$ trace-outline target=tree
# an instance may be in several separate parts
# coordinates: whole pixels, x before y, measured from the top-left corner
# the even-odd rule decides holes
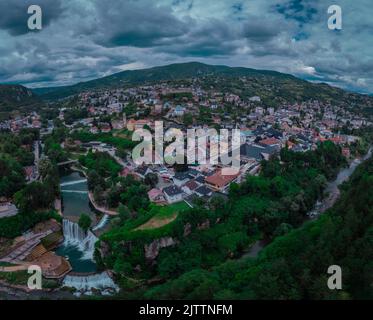
[[[14,193],[22,188],[24,184],[24,172],[22,167],[15,159],[10,156],[6,154],[0,154],[0,196],[11,197]]]
[[[99,185],[94,188],[94,190],[93,195],[94,199],[99,205],[103,205],[103,204],[105,200],[104,192],[103,188]]]
[[[113,208],[118,207],[120,200],[121,188],[116,185],[114,185],[109,191],[107,195],[107,203],[108,207]]]
[[[157,185],[159,178],[158,180],[158,175],[154,173],[149,173],[145,176],[144,183],[147,185],[151,186],[153,188]]]
[[[121,223],[123,223],[127,221],[130,217],[130,213],[127,207],[121,204],[119,206],[118,212],[119,210],[119,217],[121,221]]]
[[[87,178],[88,176],[87,182],[89,191],[90,190],[94,190],[96,188],[94,187],[100,186],[101,188],[105,188],[105,179],[101,176],[98,174],[96,170],[89,170]]]
[[[188,126],[193,124],[193,116],[189,113],[185,113],[183,116],[183,121],[184,125]]]
[[[84,230],[86,233],[89,228],[90,228],[92,221],[90,217],[86,214],[81,214],[80,218],[79,219],[78,224],[82,230]]]
[[[56,196],[59,196],[59,176],[57,166],[52,163],[50,159],[46,158],[44,158],[39,161],[39,171],[41,178],[45,184],[47,184]]]
[[[54,192],[50,192],[50,188],[47,184],[38,182],[33,182],[28,184],[21,190],[17,192],[14,196],[14,201],[16,205],[20,210],[22,212],[30,212],[41,209],[49,209],[51,206],[55,198]]]

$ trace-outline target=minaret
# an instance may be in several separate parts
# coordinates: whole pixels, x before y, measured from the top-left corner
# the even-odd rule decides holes
[[[124,112],[123,112],[123,124],[125,128],[127,123],[126,117],[126,113]]]

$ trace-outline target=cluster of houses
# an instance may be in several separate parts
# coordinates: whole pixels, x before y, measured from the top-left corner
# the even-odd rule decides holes
[[[213,125],[223,129],[240,129],[240,170],[236,175],[226,176],[221,173],[222,167],[214,165],[192,166],[185,172],[174,172],[173,167],[159,166],[138,166],[123,159],[119,159],[124,167],[120,175],[130,175],[143,180],[148,173],[155,173],[160,181],[148,194],[150,201],[161,204],[178,202],[183,200],[192,205],[192,198],[210,198],[217,193],[225,195],[231,182],[239,182],[246,174],[257,174],[260,169],[260,164],[263,159],[268,159],[285,147],[297,152],[303,152],[316,149],[318,142],[328,140],[341,146],[345,156],[350,157],[349,144],[356,142],[357,137],[340,134],[335,130],[346,124],[355,129],[371,124],[368,120],[350,112],[344,108],[314,101],[265,108],[262,104],[260,96],[252,96],[245,100],[235,94],[204,90],[198,85],[174,85],[166,83],[123,89],[108,90],[82,93],[79,100],[82,107],[87,108],[89,117],[79,120],[70,127],[74,128],[77,123],[80,129],[88,128],[91,133],[108,133],[115,129],[132,131],[146,127],[154,130],[154,122],[162,119],[165,131],[170,128],[187,129],[197,129],[208,130]],[[212,122],[208,124],[197,120],[201,108],[208,109]],[[115,147],[100,145],[93,148],[116,157]],[[97,117],[103,115],[111,115],[111,122],[97,123]],[[135,112],[126,116],[125,108],[130,104],[136,107]],[[239,112],[230,113],[225,108],[227,103],[234,106]],[[187,124],[183,123],[183,117],[189,113],[193,121]]]
[[[222,166],[211,165],[199,166],[190,166],[186,172],[175,172],[172,167],[160,166],[140,166],[123,159],[117,159],[123,166],[122,176],[130,174],[143,180],[148,173],[155,173],[159,179],[157,187],[149,191],[149,199],[156,203],[172,203],[184,200],[191,204],[194,197],[210,198],[217,193],[224,195],[232,182],[239,181],[247,174],[258,174],[262,159],[268,159],[282,148],[286,147],[296,152],[303,152],[316,149],[318,142],[328,140],[341,146],[345,156],[350,157],[349,145],[357,140],[357,137],[339,134],[337,129],[347,124],[350,128],[359,128],[373,124],[369,120],[351,112],[345,108],[322,103],[316,100],[301,103],[281,105],[276,108],[263,106],[260,96],[254,96],[244,99],[234,93],[203,89],[199,83],[193,83],[189,85],[164,83],[157,84],[124,89],[85,92],[80,94],[77,107],[87,109],[87,117],[76,120],[72,125],[65,125],[72,130],[88,130],[93,134],[110,132],[125,129],[132,131],[146,127],[153,129],[155,120],[163,120],[164,130],[171,128],[185,129],[200,129],[208,131],[212,126],[223,129],[240,129],[240,171],[235,175],[222,175]],[[40,118],[34,111],[29,116],[1,122],[0,128],[16,131],[23,127],[41,128]],[[93,142],[86,147],[91,147],[117,158],[116,148]],[[207,110],[211,121],[207,123],[198,118],[202,110]],[[33,180],[36,173],[31,168],[25,168],[29,181]],[[126,109],[129,105],[136,109],[126,116]],[[61,107],[59,117],[63,122],[65,109]],[[183,117],[189,114],[192,121],[184,123]],[[208,147],[207,154],[211,151]]]
[[[42,126],[40,115],[37,114],[37,112],[33,112],[28,115],[24,116],[16,116],[16,117],[12,119],[6,120],[0,122],[0,131],[3,130],[8,130],[12,132],[19,132],[21,129],[26,128],[33,128],[40,129]]]
[[[206,166],[196,166],[190,167],[185,171],[175,171],[172,167],[168,167],[160,165],[154,165],[146,166],[144,165],[137,167],[130,165],[124,167],[120,175],[125,176],[131,175],[136,179],[145,179],[146,175],[153,173],[158,176],[158,184],[147,193],[150,201],[157,204],[170,204],[182,201],[186,201],[188,205],[193,206],[193,200],[197,198],[202,198],[208,200],[215,195],[225,196],[230,183],[237,181],[239,174],[233,175],[223,175],[220,168],[214,168]]]

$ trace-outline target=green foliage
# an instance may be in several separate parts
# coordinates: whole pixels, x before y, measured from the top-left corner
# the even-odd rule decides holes
[[[31,228],[36,224],[40,222],[48,220],[52,218],[60,221],[61,217],[53,211],[49,212],[20,212],[15,216],[3,218],[0,219],[0,237],[9,238],[14,238],[21,235],[24,232]]]
[[[264,105],[271,106],[277,106],[284,103],[291,103],[312,100],[316,97],[322,102],[329,103],[368,113],[373,109],[366,106],[372,105],[372,98],[366,95],[355,94],[324,84],[318,84],[305,81],[290,75],[277,72],[244,68],[233,68],[225,66],[215,66],[194,62],[190,62],[133,71],[124,71],[107,77],[77,84],[73,86],[35,89],[47,99],[58,99],[94,89],[102,89],[125,85],[129,87],[140,84],[149,83],[159,83],[159,81],[181,81],[185,82],[199,80],[202,88],[207,89],[213,88],[218,91],[235,93],[246,99],[254,95],[260,96]],[[134,110],[127,107],[126,113]],[[185,99],[191,99],[188,94]]]
[[[26,111],[36,110],[43,105],[39,98],[29,89],[23,86],[19,85],[0,85],[0,112],[10,112],[16,110],[28,112]]]
[[[193,118],[192,114],[188,113],[185,113],[183,116],[183,122],[185,126],[188,126],[193,124]]]
[[[123,138],[124,137],[116,137],[114,136],[110,133],[105,133],[93,134],[87,131],[76,131],[71,134],[71,138],[75,140],[79,140],[86,143],[92,141],[99,141],[116,147],[122,150],[125,150],[132,149],[137,143],[131,140]]]
[[[145,176],[144,183],[146,184],[153,188],[157,185],[158,181],[158,175],[154,173],[149,173]]]
[[[16,192],[22,188],[24,184],[24,172],[22,167],[15,159],[8,155],[0,152],[0,196],[10,197]]]
[[[90,217],[86,214],[81,214],[78,223],[79,227],[86,232],[87,232],[91,225],[92,221]]]
[[[90,170],[95,170],[98,175],[105,177],[116,177],[121,169],[121,167],[109,154],[102,152],[95,152],[89,151],[86,156],[83,155],[79,157],[79,161],[81,165],[82,165]]]
[[[88,189],[90,190],[94,190],[95,187],[100,186],[103,190],[106,186],[105,179],[101,176],[98,174],[96,170],[90,170],[88,173],[88,179],[87,177],[88,183]]]
[[[86,108],[79,108],[75,107],[73,108],[67,109],[64,113],[64,119],[66,124],[70,125],[75,121],[80,120],[87,117],[88,116],[88,112]]]
[[[65,150],[62,149],[61,144],[65,139],[67,135],[67,131],[65,127],[58,127],[53,130],[52,134],[49,135],[44,138],[45,149],[45,153],[52,162],[54,164],[68,160],[68,155]]]
[[[311,299],[373,299],[371,284],[373,280],[372,273],[373,249],[373,160],[372,158],[357,169],[348,182],[343,185],[341,198],[335,206],[317,220],[305,223],[301,228],[291,231],[287,230],[285,236],[279,236],[261,252],[257,259],[247,258],[223,263],[207,271],[198,269],[186,272],[176,279],[150,289],[145,294],[145,298],[156,299],[187,299],[191,297],[196,297],[202,299]],[[341,266],[343,270],[343,291],[332,291],[327,287],[328,267],[335,264]],[[204,291],[204,296],[199,296],[200,285],[206,281],[214,286],[214,292]],[[162,264],[162,272],[170,272],[170,266],[167,270]]]
[[[275,157],[263,163],[264,170],[260,176],[248,176],[243,183],[231,185],[228,201],[218,197],[212,200],[207,209],[205,204],[181,210],[176,220],[160,228],[147,230],[134,230],[140,226],[160,214],[159,209],[145,206],[134,210],[137,214],[136,218],[129,219],[125,218],[121,224],[102,236],[101,240],[110,245],[111,251],[103,260],[105,265],[110,268],[123,265],[124,261],[131,264],[132,270],[126,265],[126,275],[143,277],[158,276],[166,279],[175,278],[193,269],[208,269],[223,263],[226,259],[240,256],[248,245],[261,237],[268,239],[287,234],[297,227],[305,220],[306,214],[322,194],[326,180],[322,172],[326,171],[332,161],[336,169],[345,163],[339,156],[325,156],[325,147],[322,151],[293,155],[288,151],[283,154],[282,163]],[[144,246],[161,237],[171,237],[178,240],[178,245],[161,249],[157,261],[157,268],[147,265],[144,256]],[[123,184],[125,191],[121,196],[124,204],[132,206],[132,211],[139,202],[136,198],[136,204],[131,204],[131,199],[135,198],[140,186],[138,182],[126,180]],[[142,273],[133,270],[137,265],[141,265]],[[125,276],[121,271],[117,277]],[[184,236],[187,229],[190,235]],[[325,167],[319,165],[322,160]],[[332,151],[339,153],[339,148]]]
[[[27,166],[32,165],[34,161],[33,146],[33,142],[38,139],[39,135],[38,131],[34,129],[22,129],[18,134],[6,133],[0,133],[0,153],[4,153],[14,158],[23,166]]]
[[[60,181],[59,176],[58,169],[56,165],[52,163],[52,161],[48,158],[44,158],[39,161],[39,170],[40,176],[44,184],[49,188],[50,192],[56,196],[59,196],[60,191],[60,187],[59,185]]]
[[[28,184],[21,190],[15,193],[14,198],[14,202],[21,212],[34,211],[41,209],[49,209],[51,206],[55,198],[54,192],[51,192],[49,185],[43,183],[37,182],[33,182]]]

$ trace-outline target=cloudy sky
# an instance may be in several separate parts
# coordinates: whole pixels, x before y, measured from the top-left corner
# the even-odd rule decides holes
[[[178,62],[198,61],[207,63],[275,70],[292,74],[313,81],[320,81],[359,92],[373,93],[373,0],[179,0],[0,0],[0,83],[10,82],[35,87],[65,85],[100,77],[124,70],[137,69]],[[40,5],[43,11],[43,28],[40,32],[27,30],[27,7],[32,4]],[[327,26],[328,15],[327,10],[331,4],[339,4],[343,11],[343,29],[339,31],[329,30]]]

